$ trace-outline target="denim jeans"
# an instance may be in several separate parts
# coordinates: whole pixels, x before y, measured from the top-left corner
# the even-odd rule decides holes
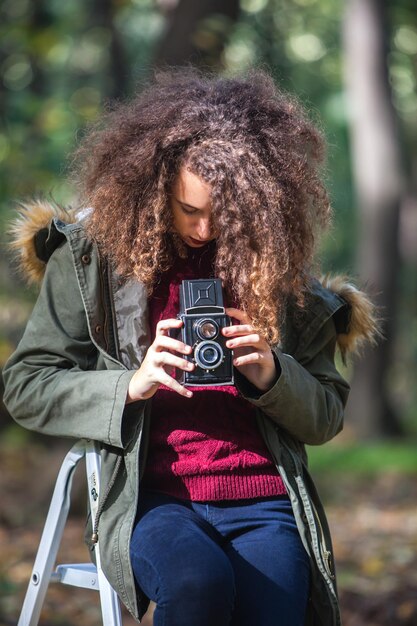
[[[154,626],[303,626],[309,590],[310,574],[308,556],[299,537],[289,498],[284,496],[262,499],[200,503],[182,500],[156,492],[142,490],[137,518],[132,537],[130,551],[133,570],[138,585],[157,605],[154,614]]]

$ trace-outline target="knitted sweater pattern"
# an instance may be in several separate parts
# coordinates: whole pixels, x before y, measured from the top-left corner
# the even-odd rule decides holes
[[[193,387],[193,398],[187,399],[162,385],[153,398],[147,463],[141,486],[181,498],[196,501],[211,501],[247,499],[285,494],[286,490],[257,427],[254,407],[241,396],[235,386]],[[160,277],[149,302],[149,310],[151,333],[154,339],[156,326],[160,319],[176,318],[179,308],[179,287],[183,279],[212,277],[215,248],[215,242],[200,248],[189,248],[187,259],[178,258],[172,267]]]

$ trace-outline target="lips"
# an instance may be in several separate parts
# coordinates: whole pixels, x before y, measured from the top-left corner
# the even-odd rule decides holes
[[[191,242],[196,245],[200,245],[201,246],[206,244],[211,240],[198,240],[193,238],[193,237],[190,236],[188,237]]]

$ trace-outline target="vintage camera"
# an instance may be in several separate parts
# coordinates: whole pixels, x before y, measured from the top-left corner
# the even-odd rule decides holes
[[[226,315],[223,303],[221,279],[196,279],[194,280],[183,280],[180,287],[180,309],[178,317],[183,323],[179,337],[183,342],[193,347],[192,355],[186,355],[185,358],[195,363],[195,369],[191,372],[181,371],[179,382],[185,385],[230,385],[234,383],[233,374],[232,351],[225,346],[226,339],[221,333],[221,328],[231,325],[231,318]]]

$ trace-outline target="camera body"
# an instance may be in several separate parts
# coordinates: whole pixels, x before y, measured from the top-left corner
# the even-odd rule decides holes
[[[181,371],[180,383],[191,386],[230,385],[234,384],[232,359],[233,351],[226,347],[226,339],[221,333],[221,328],[231,325],[231,318],[226,315],[223,303],[221,279],[192,279],[190,280],[183,280],[180,286],[180,309],[178,317],[183,323],[179,338],[193,348],[193,352],[183,357],[195,363],[195,369],[191,372]]]

